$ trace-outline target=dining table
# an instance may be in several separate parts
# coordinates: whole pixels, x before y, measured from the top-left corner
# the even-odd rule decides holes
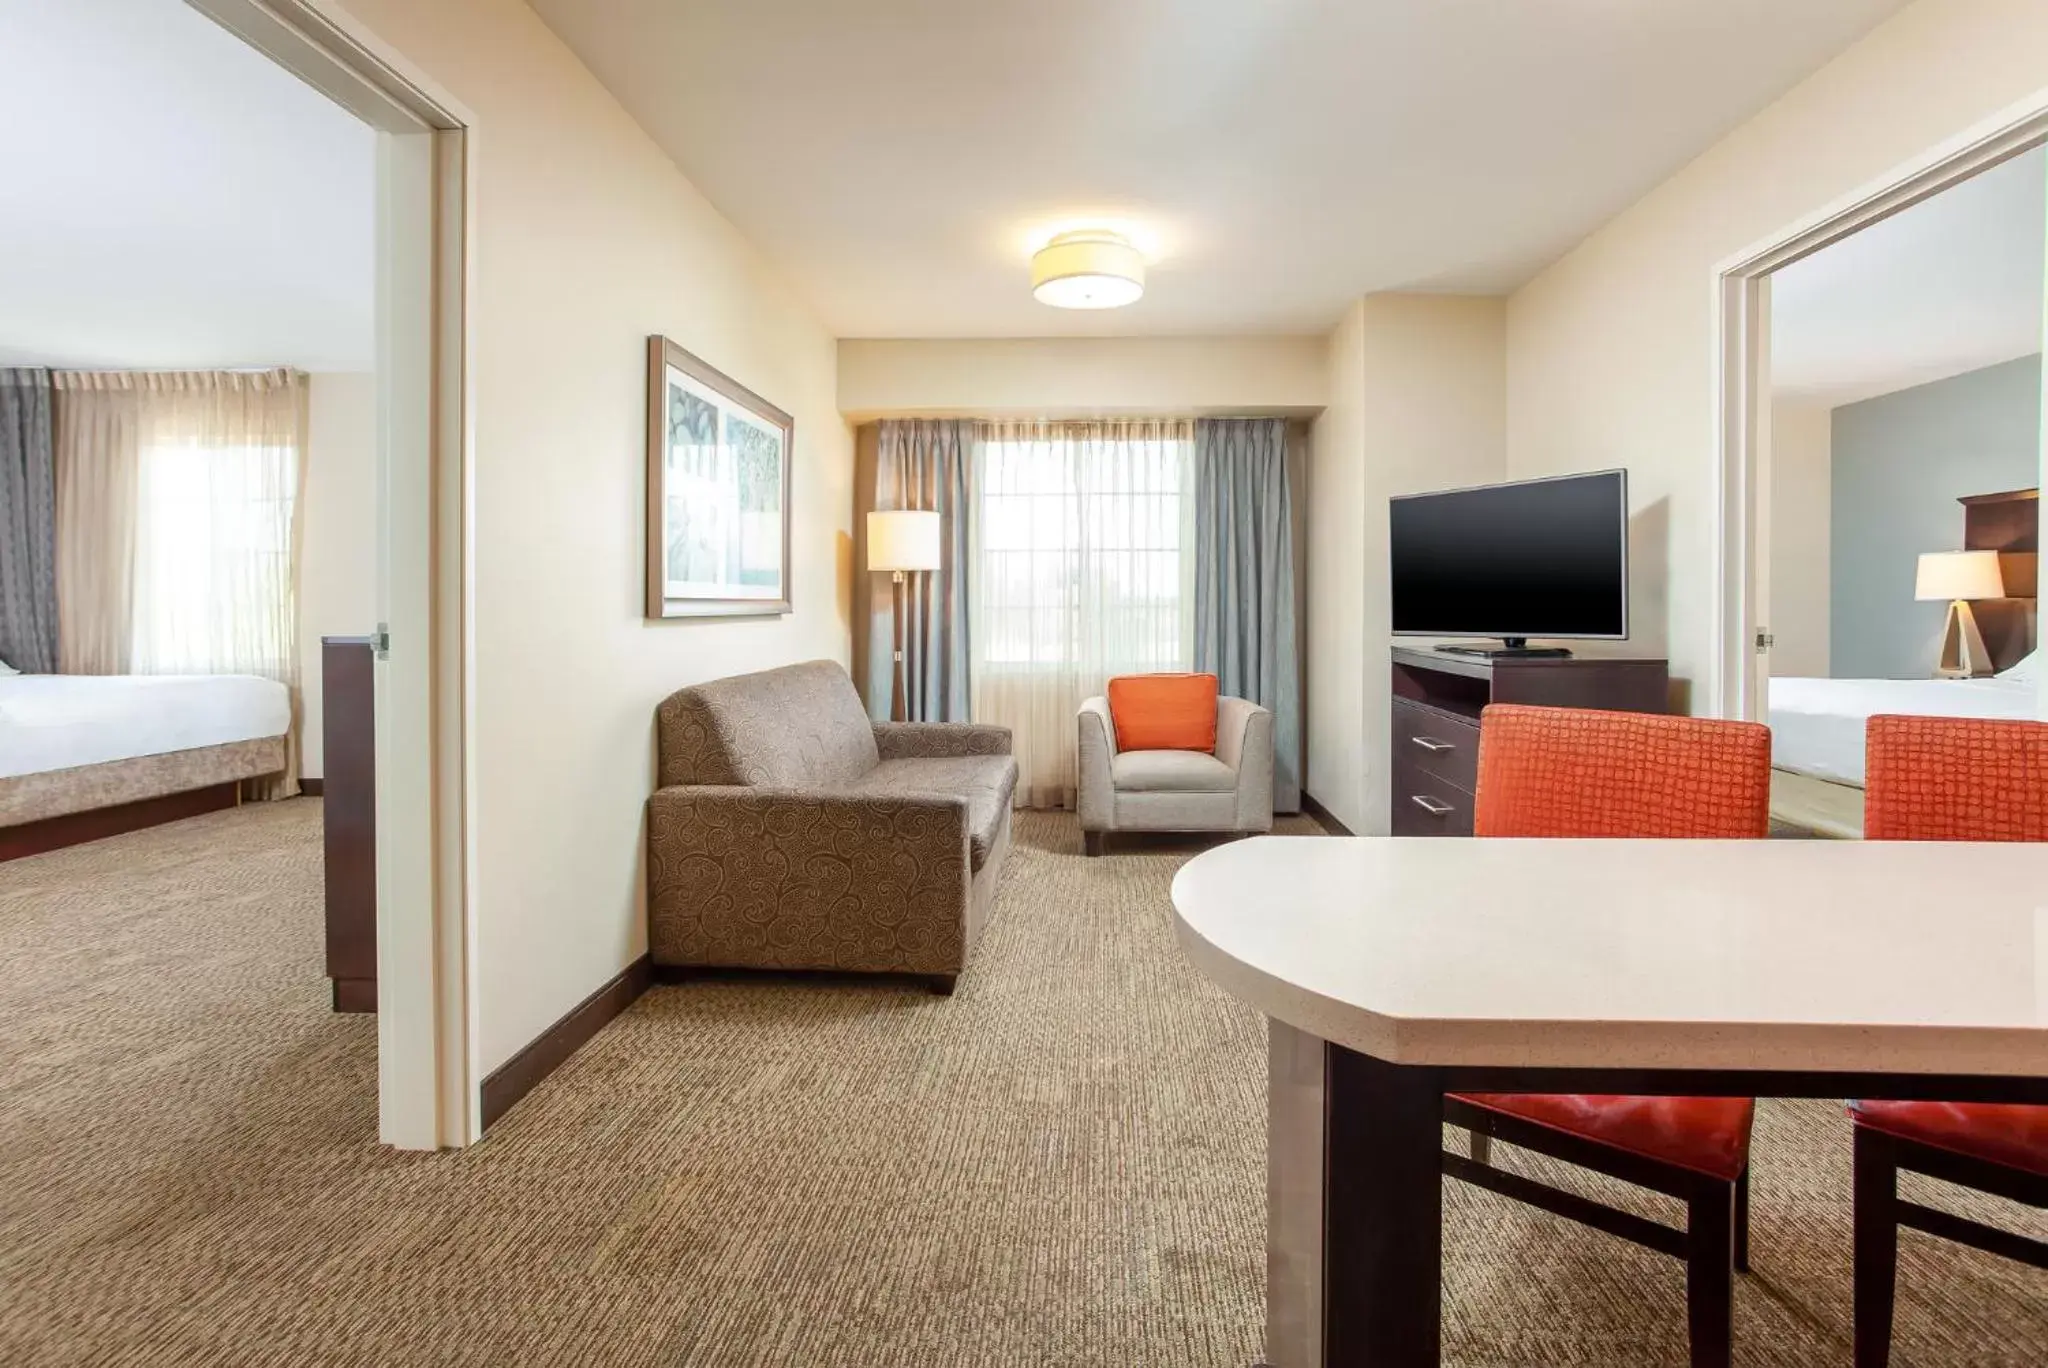
[[[1201,974],[1267,1019],[1267,1362],[1274,1368],[1426,1368],[1441,1363],[1443,1100],[1447,1092],[1912,1099],[2048,1104],[2048,845],[1896,842],[1253,837],[1204,851],[1178,870],[1170,892],[1178,944]]]

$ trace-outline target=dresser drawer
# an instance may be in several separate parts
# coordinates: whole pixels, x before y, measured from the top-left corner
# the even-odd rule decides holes
[[[1391,832],[1397,836],[1473,836],[1473,794],[1422,771],[1412,764],[1398,761],[1394,767],[1392,795]]]
[[[1476,790],[1479,729],[1475,723],[1397,698],[1392,707],[1392,744],[1396,770],[1404,765],[1470,793]]]

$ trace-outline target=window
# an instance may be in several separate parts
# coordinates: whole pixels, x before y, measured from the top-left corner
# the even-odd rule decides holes
[[[1025,807],[1072,806],[1077,778],[1075,711],[1114,674],[1185,670],[1193,657],[1193,426],[1190,421],[987,425],[976,444],[972,529],[972,712],[975,719],[1010,727]]]
[[[980,614],[976,629],[981,664],[996,670],[1027,671],[1037,667],[1071,667],[1088,676],[1185,668],[1191,653],[1192,626],[1189,474],[1192,438],[1177,424],[996,429],[979,447],[977,551],[974,582]]]

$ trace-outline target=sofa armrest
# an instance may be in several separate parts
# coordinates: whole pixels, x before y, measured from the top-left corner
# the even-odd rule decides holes
[[[1237,772],[1236,830],[1244,831],[1268,831],[1272,825],[1274,751],[1273,746],[1273,714],[1269,709],[1240,698],[1224,696],[1218,700],[1217,758]]]
[[[649,801],[649,938],[657,963],[829,969],[955,974],[964,966],[971,871],[967,798],[940,794],[865,795],[831,790],[676,785],[658,790]]]
[[[1008,755],[1012,753],[1011,731],[1008,727],[968,723],[877,722],[872,725],[880,759],[952,757],[980,755]]]
[[[1079,771],[1077,801],[1078,815],[1084,831],[1106,831],[1114,828],[1114,787],[1111,763],[1116,752],[1114,723],[1105,697],[1098,696],[1084,700],[1077,714]]]

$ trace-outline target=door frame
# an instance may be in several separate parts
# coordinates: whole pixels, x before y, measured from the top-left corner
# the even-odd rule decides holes
[[[2013,157],[2048,143],[2048,90],[2043,90],[1892,170],[1883,177],[1721,264],[1714,279],[1714,356],[1718,493],[1714,513],[1716,642],[1709,669],[1708,716],[1764,721],[1768,658],[1755,643],[1767,623],[1758,558],[1767,555],[1767,508],[1771,405],[1769,395],[1769,275]],[[2048,683],[2044,683],[2039,715],[2048,719]],[[2044,440],[2041,474],[2048,485],[2048,440]]]
[[[472,201],[469,114],[331,0],[185,0],[188,4],[336,101],[378,132],[376,305],[378,370],[379,631],[389,633],[376,664],[378,1079],[379,1140],[407,1150],[464,1146],[482,1137],[474,937],[473,759],[466,741],[473,728],[471,397],[468,374]]]

